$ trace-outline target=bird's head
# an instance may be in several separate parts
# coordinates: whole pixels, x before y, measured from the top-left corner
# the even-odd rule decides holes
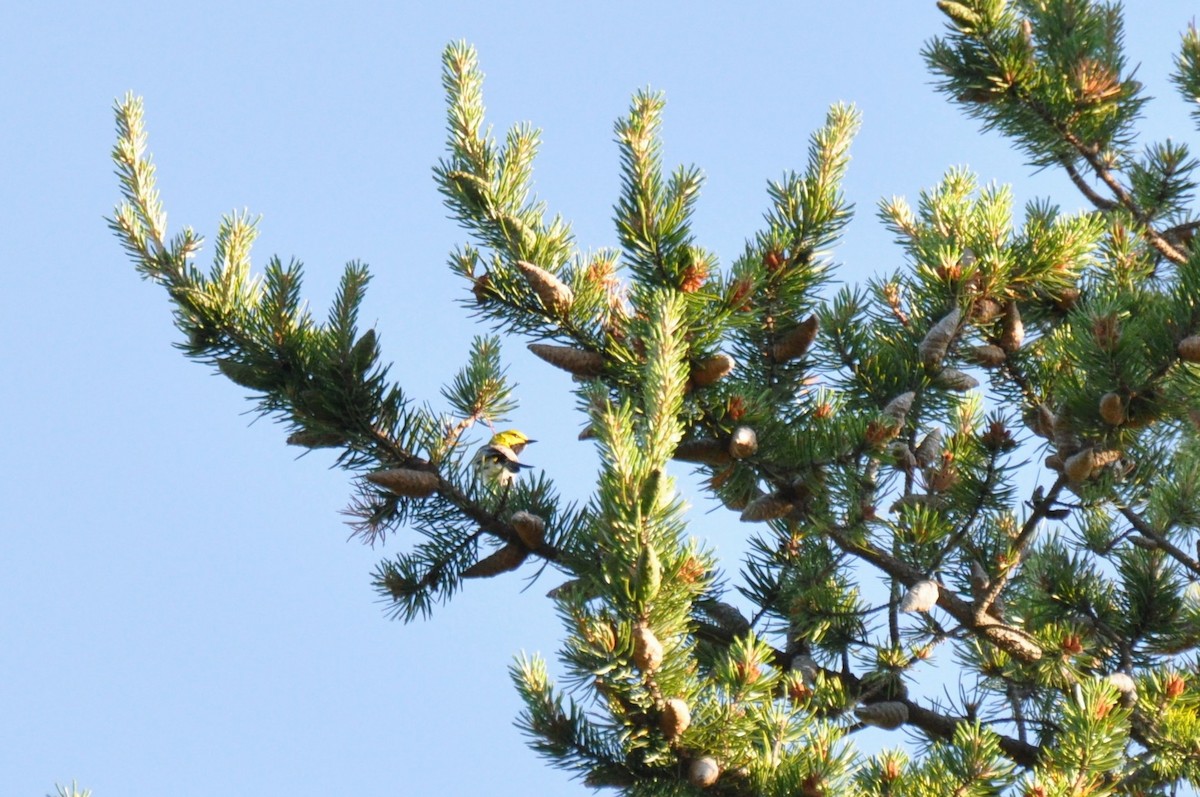
[[[536,441],[529,438],[523,433],[518,430],[510,429],[495,433],[489,443],[495,446],[504,446],[510,449],[516,454],[520,454],[524,447],[528,444]]]

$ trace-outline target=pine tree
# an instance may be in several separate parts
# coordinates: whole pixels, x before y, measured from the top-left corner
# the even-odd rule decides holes
[[[1086,0],[940,0],[949,26],[923,53],[942,93],[1023,151],[1033,167],[1064,169],[1089,208],[1073,214],[1041,200],[1014,214],[1011,192],[954,169],[915,204],[891,198],[879,207],[907,266],[854,289],[830,290],[830,253],[853,212],[840,189],[859,115],[837,104],[811,138],[806,167],[769,184],[765,222],[726,269],[698,241],[690,221],[702,180],[696,167],[664,171],[659,134],[663,97],[642,90],[615,128],[622,162],[616,249],[580,250],[567,224],[530,196],[538,131],[517,125],[499,142],[485,125],[481,72],[471,47],[453,43],[443,53],[449,149],[434,171],[448,208],[471,238],[450,256],[477,317],[577,379],[576,398],[602,462],[594,496],[573,504],[545,476],[489,485],[472,469],[464,433],[514,410],[496,334],[477,338],[459,374],[443,389],[444,411],[416,404],[389,377],[374,330],[359,329],[357,314],[370,275],[363,264],[348,264],[327,320],[314,320],[301,301],[301,266],[274,259],[256,276],[249,262],[256,224],[244,214],[222,220],[207,273],[195,264],[202,240],[189,228],[169,238],[147,145],[140,98],[118,101],[115,159],[124,197],[110,224],[142,275],[167,288],[185,352],[255,394],[259,411],[285,422],[293,446],[336,449],[339,464],[357,477],[350,510],[358,537],[376,543],[403,525],[421,541],[379,564],[374,582],[395,618],[426,617],[468,580],[545,567],[567,578],[549,594],[567,632],[560,657],[567,684],[555,686],[542,658],[520,658],[511,673],[526,706],[519,720],[534,749],[590,786],[636,795],[1165,795],[1200,786],[1200,260],[1191,202],[1196,162],[1180,142],[1138,144],[1135,125],[1145,98],[1124,56],[1120,7]],[[703,544],[690,541],[672,474],[686,467],[753,532],[751,551],[731,589]],[[1173,79],[1185,101],[1200,101],[1200,31],[1185,32]],[[910,731],[922,744],[865,755],[854,744],[863,728]],[[951,667],[963,670],[958,696],[917,688]]]

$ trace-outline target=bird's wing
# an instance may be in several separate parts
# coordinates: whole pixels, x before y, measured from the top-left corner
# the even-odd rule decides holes
[[[517,455],[510,447],[498,444],[488,445],[486,450],[488,455],[495,462],[503,464],[510,470],[517,470],[521,468],[529,468],[534,466],[519,462]]]

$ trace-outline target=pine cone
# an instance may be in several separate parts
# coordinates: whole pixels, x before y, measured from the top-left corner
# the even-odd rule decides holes
[[[456,188],[472,202],[478,205],[484,205],[490,202],[492,187],[490,182],[472,173],[464,171],[449,171],[446,176]]]
[[[537,356],[550,364],[579,377],[586,378],[594,378],[602,373],[604,365],[604,359],[599,353],[587,350],[571,347],[547,344],[533,343],[528,345],[528,349]]]
[[[1194,335],[1183,339],[1179,343],[1177,349],[1180,358],[1186,362],[1195,363],[1200,363],[1200,335]]]
[[[952,0],[938,0],[937,5],[939,9],[951,19],[961,31],[970,31],[980,26],[981,20],[980,15],[968,6]]]
[[[706,599],[701,601],[697,601],[696,605],[709,619],[713,620],[720,630],[732,637],[744,636],[750,632],[751,624],[737,608],[731,605],[715,599]]]
[[[1126,419],[1126,408],[1124,399],[1118,393],[1110,392],[1103,395],[1099,404],[1099,413],[1102,420],[1111,425],[1118,426],[1124,423]]]
[[[509,521],[523,544],[530,550],[536,550],[544,543],[545,535],[545,522],[543,518],[524,510],[514,512]]]
[[[705,387],[715,383],[729,374],[734,368],[736,363],[732,357],[724,353],[717,354],[695,365],[691,372],[691,381],[694,387]]]
[[[365,476],[366,480],[384,488],[396,495],[405,497],[420,498],[427,497],[435,492],[439,485],[439,478],[436,473],[431,472],[400,468],[370,473]]]
[[[732,434],[729,446],[729,454],[736,459],[744,459],[756,453],[758,449],[757,437],[753,429],[747,426],[738,426]]]
[[[649,674],[657,671],[663,662],[664,654],[664,647],[646,623],[640,623],[633,628],[633,663],[644,673]]]
[[[1057,423],[1057,419],[1055,415],[1045,403],[1038,403],[1032,411],[1028,412],[1025,419],[1027,425],[1035,434],[1046,439],[1053,439],[1055,435],[1055,430]]]
[[[941,429],[935,428],[924,437],[914,453],[916,464],[923,468],[928,467],[941,457],[943,442]]]
[[[1121,452],[1113,450],[1097,450],[1089,447],[1065,459],[1063,465],[1063,471],[1070,481],[1078,484],[1086,481],[1102,468],[1120,459]]]
[[[477,278],[473,280],[472,287],[472,292],[476,301],[476,304],[482,306],[495,296],[494,290],[490,273],[485,272]]]
[[[1004,349],[999,346],[990,345],[984,345],[974,346],[966,351],[966,356],[972,361],[986,368],[994,368],[1003,364],[1007,360],[1007,355]]]
[[[537,244],[537,233],[531,226],[518,216],[502,213],[495,216],[495,221],[507,239],[524,250],[532,249]]]
[[[528,554],[528,550],[523,546],[514,542],[510,542],[492,554],[462,571],[462,578],[477,578],[490,577],[516,569],[522,564]]]
[[[677,445],[673,458],[681,461],[716,466],[727,465],[733,461],[728,446],[715,439],[704,438],[685,441]]]
[[[559,316],[563,316],[569,311],[574,299],[574,295],[571,289],[555,275],[529,262],[518,260],[515,264],[539,298],[546,309]]]
[[[689,766],[688,773],[688,780],[690,784],[699,788],[708,788],[716,783],[720,775],[720,768],[715,759],[711,757],[706,756],[701,758],[693,760]]]
[[[321,448],[340,447],[346,443],[344,436],[335,432],[315,432],[306,430],[296,432],[288,436],[285,443],[312,449]]]
[[[991,322],[1001,313],[1001,308],[999,303],[995,300],[989,297],[983,297],[977,299],[972,306],[971,313],[971,319],[977,323],[984,324]]]
[[[1063,464],[1063,472],[1072,482],[1081,483],[1090,478],[1095,468],[1092,449],[1088,448],[1064,459]]]
[[[1021,346],[1025,337],[1025,329],[1015,300],[1011,300],[1006,304],[1002,325],[1002,330],[998,342],[999,346],[1007,352],[1016,352]]]
[[[956,368],[943,368],[938,374],[934,381],[938,386],[957,392],[965,392],[977,388],[980,383],[972,376]]]
[[[819,321],[815,315],[811,315],[798,325],[779,339],[771,348],[772,358],[777,362],[785,362],[797,359],[805,355],[810,348],[819,330]]]
[[[672,698],[665,701],[659,720],[659,727],[669,740],[673,740],[683,733],[691,724],[690,710],[686,701],[680,698]]]
[[[1097,345],[1102,351],[1109,352],[1115,351],[1120,343],[1122,333],[1120,320],[1117,315],[1111,313],[1093,319],[1092,330],[1094,339]]]
[[[914,391],[910,391],[899,395],[889,401],[882,411],[883,414],[892,418],[902,425],[906,418],[908,412],[911,408],[916,395]]]
[[[569,580],[553,588],[546,593],[546,597],[554,600],[571,598],[584,593],[584,589],[583,580],[578,578]]]
[[[919,345],[919,353],[922,361],[928,370],[936,372],[940,370],[950,344],[957,332],[961,319],[961,312],[956,306],[952,311],[937,322],[928,332]]]

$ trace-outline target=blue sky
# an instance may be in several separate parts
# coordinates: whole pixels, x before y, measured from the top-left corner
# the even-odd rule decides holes
[[[275,253],[307,263],[307,297],[322,314],[345,261],[361,258],[376,274],[362,318],[377,327],[395,376],[416,400],[435,402],[478,329],[456,302],[466,294],[445,268],[447,252],[465,237],[446,217],[431,177],[445,130],[438,58],[447,41],[466,38],[480,50],[490,119],[498,130],[527,119],[545,131],[536,173],[538,194],[570,221],[583,247],[614,245],[611,209],[619,183],[612,125],[636,89],[647,84],[667,92],[666,159],[700,165],[708,176],[696,221],[699,241],[730,261],[761,223],[766,181],[804,163],[806,140],[833,101],[855,101],[865,116],[845,190],[860,210],[836,256],[846,282],[903,265],[874,214],[878,199],[931,186],[950,165],[968,165],[986,181],[1015,182],[1017,201],[1050,194],[1070,210],[1081,205],[1064,178],[1030,172],[996,135],[983,135],[934,93],[917,51],[943,24],[932,1],[886,3],[147,3],[22,3],[6,10],[0,36],[5,122],[1,125],[0,346],[4,365],[0,564],[0,795],[41,795],[74,778],[101,797],[158,795],[581,794],[587,790],[537,760],[511,724],[519,705],[505,670],[518,650],[555,654],[562,633],[544,593],[560,581],[550,572],[525,592],[524,573],[471,585],[428,621],[405,626],[385,619],[368,583],[374,562],[403,545],[404,534],[380,551],[349,542],[339,511],[350,496],[349,480],[321,453],[297,459],[278,425],[253,421],[240,389],[180,357],[163,291],[139,280],[103,222],[118,197],[108,155],[113,140],[112,101],[129,89],[142,95],[171,228],[187,224],[211,237],[221,214],[244,207],[263,215],[256,263]],[[557,477],[564,494],[582,499],[594,483],[592,450],[578,441],[569,380],[536,362],[512,339],[505,347],[522,402],[514,421],[539,441],[524,457]],[[1193,127],[1164,79],[1193,3],[1158,0],[1128,19],[1130,56],[1153,95],[1146,130],[1190,140]],[[720,551],[732,573],[745,529],[693,495],[695,532]]]

